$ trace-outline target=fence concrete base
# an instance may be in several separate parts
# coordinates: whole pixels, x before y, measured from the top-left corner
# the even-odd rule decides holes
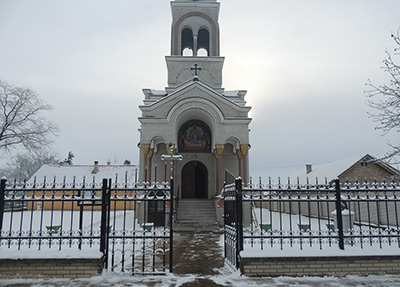
[[[87,259],[61,259],[63,258],[55,259],[0,259],[0,279],[29,278],[87,278],[100,275],[103,269],[104,257],[99,258]]]
[[[240,269],[242,274],[250,277],[255,276],[267,276],[271,277],[284,276],[335,276],[358,275],[371,275],[394,274],[400,274],[400,256],[375,256],[339,257],[284,257],[262,258],[240,258]]]

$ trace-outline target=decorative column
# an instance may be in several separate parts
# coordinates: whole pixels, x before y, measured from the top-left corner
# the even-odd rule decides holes
[[[224,182],[224,178],[222,157],[224,149],[224,144],[216,144],[214,151],[214,154],[216,158],[216,164],[217,188],[217,195],[222,190]]]
[[[246,186],[247,186],[249,179],[249,169],[248,156],[249,144],[241,144],[240,147],[240,149],[242,157],[241,161],[242,169],[242,178],[245,185]]]
[[[198,37],[199,36],[195,35],[193,37],[193,56],[197,57],[195,56],[197,56],[198,44]]]
[[[242,179],[244,182],[243,173],[243,157],[241,149],[240,148],[236,150],[236,152],[238,159],[238,167],[239,175]]]
[[[147,175],[147,170],[148,162],[147,164],[148,157],[147,159],[147,154],[150,148],[150,144],[146,144],[142,143],[140,145],[141,151],[143,155],[143,159],[142,174],[142,181],[145,182],[148,180]]]
[[[152,149],[150,148],[150,144],[140,144],[141,149],[143,156],[143,171],[142,169],[143,175],[143,179],[141,179],[145,182],[151,182],[151,160],[153,155],[154,149]]]
[[[155,150],[150,148],[147,155],[147,169],[148,175],[147,173],[148,182],[150,183],[152,182],[151,178],[152,172],[152,159],[154,151]]]

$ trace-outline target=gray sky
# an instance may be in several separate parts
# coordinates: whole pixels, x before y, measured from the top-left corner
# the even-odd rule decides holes
[[[380,69],[386,50],[393,51],[394,43],[390,36],[400,27],[400,0],[279,0],[220,0],[221,55],[225,57],[223,88],[228,90],[241,89],[249,90],[246,98],[252,109],[250,164],[253,176],[282,174],[287,167],[298,169],[308,163],[316,164],[368,153],[380,156],[388,150],[387,141],[398,142],[398,136],[394,133],[384,137],[374,129],[375,123],[369,118],[364,91],[368,78],[377,84],[388,82],[388,76]],[[60,134],[53,147],[64,158],[71,149],[75,155],[74,164],[89,164],[94,161],[122,163],[126,158],[138,164],[139,123],[137,119],[140,115],[138,107],[144,99],[142,88],[163,89],[167,84],[167,71],[164,57],[170,54],[170,1],[98,0],[0,0],[0,78],[13,84],[32,88],[55,109],[48,116],[60,126]]]

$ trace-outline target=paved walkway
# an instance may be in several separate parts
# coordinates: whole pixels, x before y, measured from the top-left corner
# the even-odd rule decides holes
[[[174,273],[178,275],[182,275],[195,274],[204,276],[207,275],[214,275],[218,274],[218,269],[224,267],[224,261],[223,248],[218,244],[222,235],[222,232],[209,232],[203,231],[201,232],[182,232],[174,236]]]

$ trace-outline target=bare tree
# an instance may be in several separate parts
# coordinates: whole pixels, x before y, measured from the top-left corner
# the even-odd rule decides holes
[[[40,150],[43,146],[47,146],[50,142],[50,136],[55,135],[58,129],[55,125],[44,117],[42,113],[52,110],[52,106],[47,104],[39,98],[36,92],[28,88],[18,87],[1,80],[0,81],[0,150],[7,151],[18,146],[23,146],[29,151]]]
[[[382,69],[389,74],[390,78],[389,83],[387,84],[377,86],[377,85],[372,84],[370,80],[367,84],[370,89],[366,91],[368,98],[367,104],[377,111],[369,115],[379,124],[375,128],[382,131],[384,136],[392,130],[399,132],[400,130],[400,63],[396,63],[391,54],[386,50],[386,57],[384,60]],[[391,151],[386,154],[383,159],[391,160],[400,156],[400,144],[396,145],[389,142],[388,144],[391,148]],[[392,37],[397,46],[394,51],[395,56],[400,56],[400,28],[396,35],[392,34]]]
[[[52,164],[60,162],[59,156],[54,152],[47,149],[41,149],[34,152],[21,153],[13,156],[11,160],[4,169],[0,170],[1,177],[5,176],[7,178],[11,181],[15,179],[19,181],[19,182],[23,180],[28,179],[44,164]]]

